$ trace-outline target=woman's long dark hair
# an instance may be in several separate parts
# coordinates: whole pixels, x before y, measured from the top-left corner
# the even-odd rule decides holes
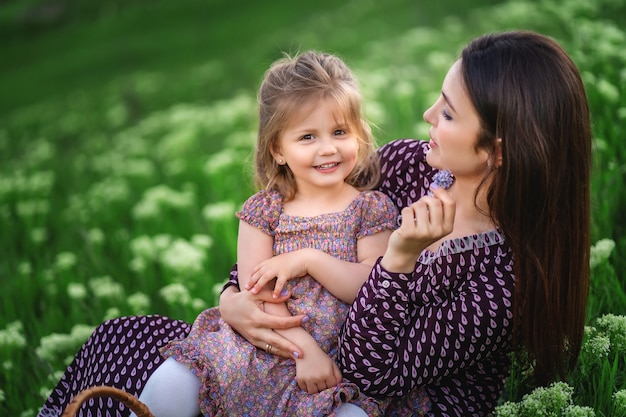
[[[502,165],[490,174],[493,178],[486,193],[491,214],[514,251],[516,282],[514,301],[514,345],[519,352],[526,351],[534,368],[535,383],[544,384],[556,378],[565,379],[568,372],[575,366],[583,339],[589,283],[591,132],[588,104],[580,74],[572,60],[556,41],[539,34],[523,30],[482,36],[471,42],[462,52],[461,61],[464,83],[481,119],[483,129],[478,146],[494,150],[497,137],[502,140]]]

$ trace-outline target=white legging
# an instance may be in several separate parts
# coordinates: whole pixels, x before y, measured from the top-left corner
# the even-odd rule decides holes
[[[158,367],[148,380],[139,398],[140,401],[146,404],[155,417],[197,417],[200,413],[198,402],[198,394],[202,384],[200,380],[185,366],[177,362],[172,358],[168,358]],[[337,410],[337,417],[367,417],[365,411],[354,404],[344,403]],[[130,417],[136,417],[133,412]]]

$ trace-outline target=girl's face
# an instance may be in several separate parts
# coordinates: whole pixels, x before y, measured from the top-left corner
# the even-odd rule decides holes
[[[457,179],[465,177],[483,177],[488,168],[489,154],[485,149],[476,149],[480,127],[480,120],[473,104],[470,100],[462,78],[461,69],[461,61],[459,60],[451,67],[444,80],[440,97],[424,114],[424,120],[430,124],[430,149],[426,158],[428,164],[435,168],[450,170]]]
[[[302,109],[292,120],[280,136],[277,147],[272,153],[277,163],[288,166],[293,173],[296,180],[298,192],[313,191],[341,186],[354,168],[357,162],[359,145],[358,140],[348,124],[343,114],[333,101],[321,99],[312,105]]]

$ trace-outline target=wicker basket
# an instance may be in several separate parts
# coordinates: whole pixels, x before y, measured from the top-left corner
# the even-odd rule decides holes
[[[146,405],[141,402],[134,396],[120,389],[108,386],[96,386],[82,391],[72,400],[63,413],[61,417],[74,417],[82,404],[90,398],[99,397],[110,397],[123,403],[139,417],[154,417]]]

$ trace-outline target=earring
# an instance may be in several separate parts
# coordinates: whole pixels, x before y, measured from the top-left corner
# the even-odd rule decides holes
[[[279,159],[278,162],[278,164],[282,165],[283,163],[283,159]]]

